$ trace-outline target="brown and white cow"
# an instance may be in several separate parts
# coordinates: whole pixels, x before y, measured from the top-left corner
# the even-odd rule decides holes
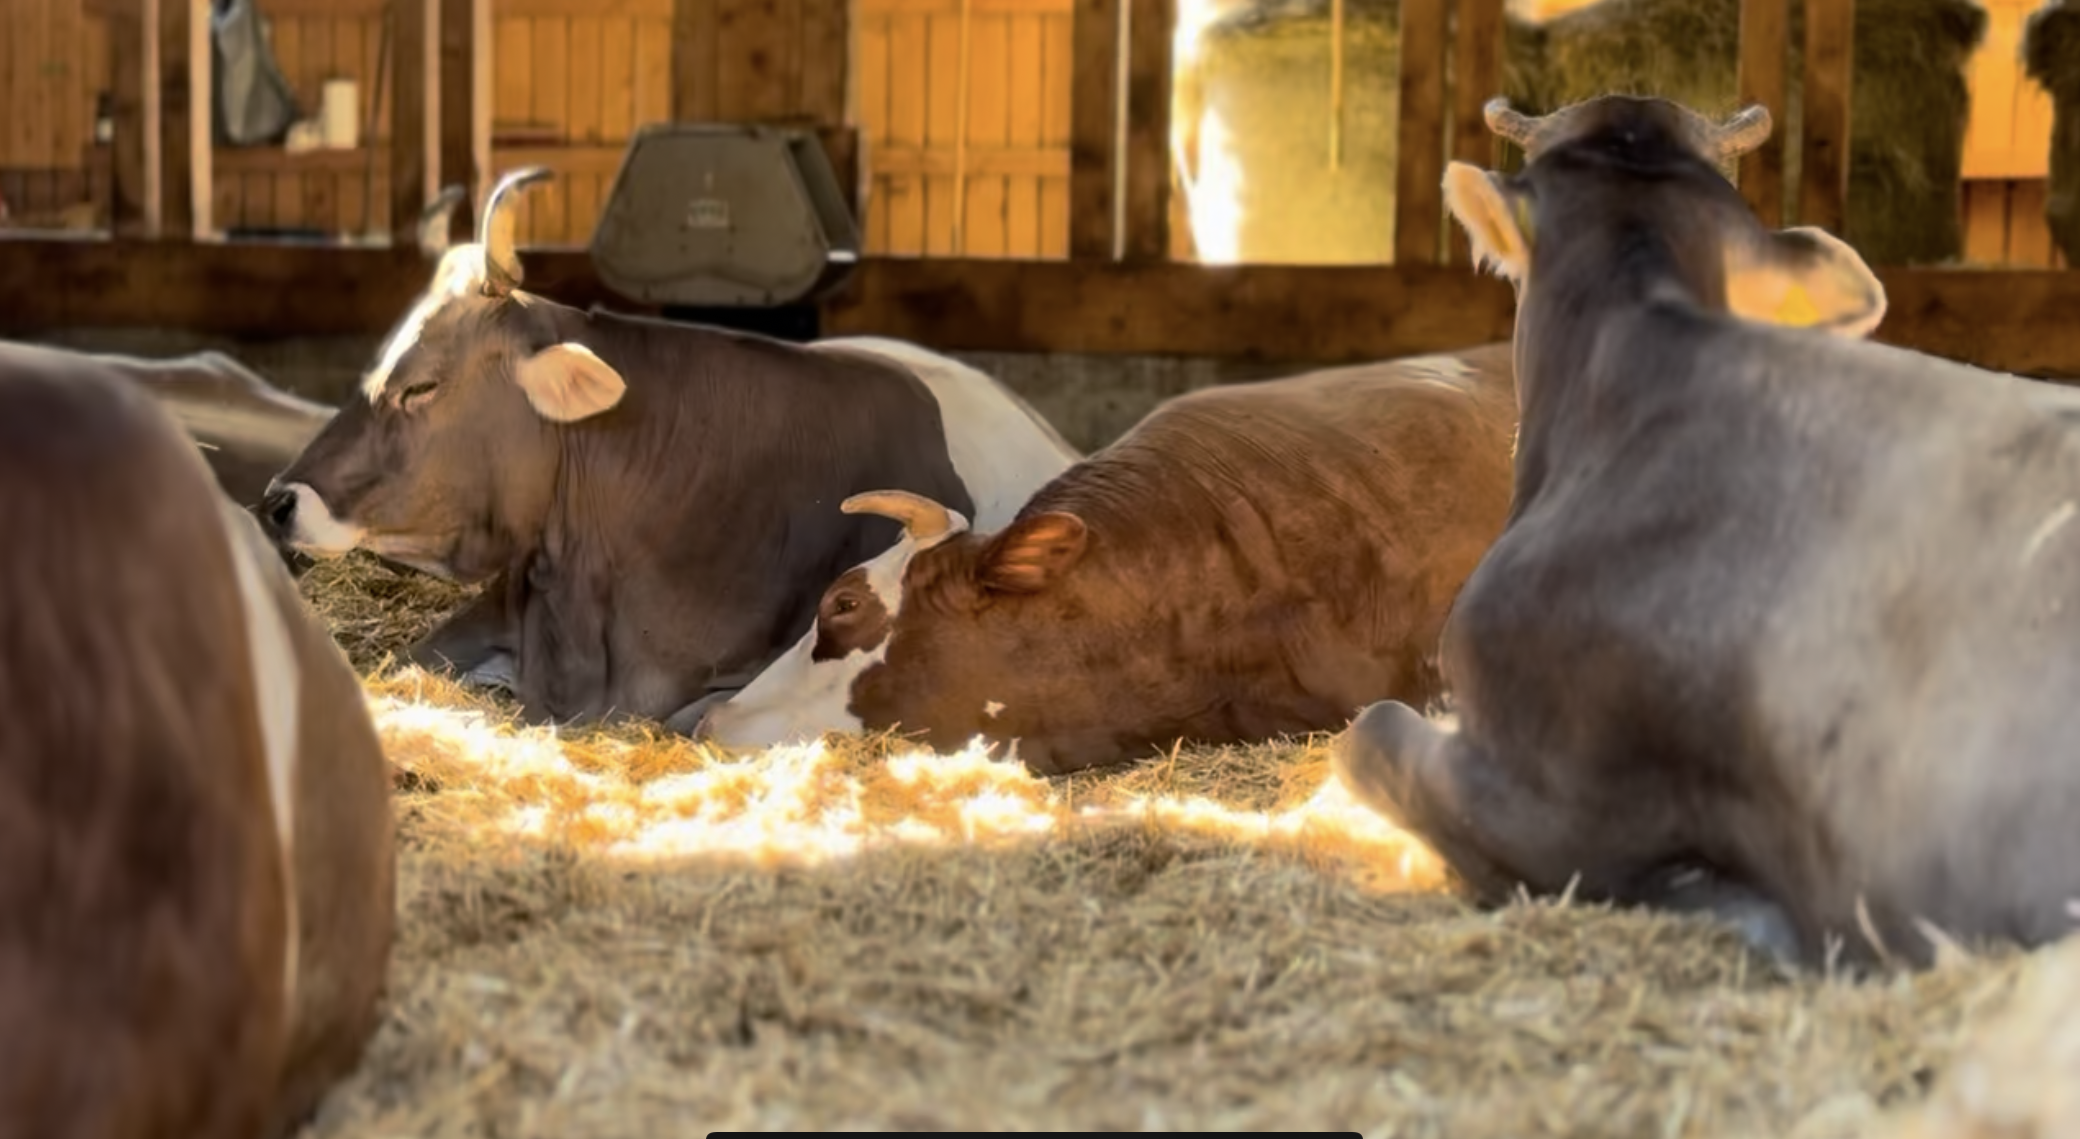
[[[1782,960],[1929,963],[1941,938],[2042,943],[2075,931],[2080,859],[2080,393],[1865,340],[1887,309],[1883,287],[1854,251],[1818,229],[1767,230],[1719,170],[1769,135],[1769,114],[1756,106],[1721,124],[1661,99],[1605,96],[1534,121],[1491,102],[1488,123],[1528,152],[1525,170],[1509,177],[1454,163],[1445,197],[1478,251],[1518,284],[1515,350],[1522,412],[1510,523],[1464,586],[1443,636],[1443,666],[1458,708],[1454,727],[1390,701],[1366,710],[1339,746],[1338,773],[1357,796],[1427,840],[1486,901],[1528,891],[1715,912]]]
[[[1500,528],[1507,510],[1515,409],[1507,344],[1336,370],[1200,391],[1166,401],[1124,437],[1042,488],[1009,526],[983,533],[940,503],[891,492],[850,499],[844,509],[904,519],[904,541],[829,585],[813,628],[766,673],[706,717],[700,734],[728,747],[810,739],[826,731],[901,727],[944,749],[979,737],[1009,742],[1032,771],[1054,774],[1136,758],[1183,739],[1210,744],[1342,728],[1361,707],[1388,694],[1420,704],[1440,694],[1433,658],[1439,629],[1461,581]]]
[[[511,230],[517,190],[547,173],[534,168],[506,176],[490,196],[480,240],[445,252],[430,289],[393,333],[365,383],[281,476],[263,511],[286,541],[323,557],[359,548],[455,582],[487,582],[483,594],[412,650],[410,659],[513,688],[528,719],[588,720],[614,713],[689,725],[707,704],[746,682],[809,626],[819,592],[836,574],[892,545],[900,531],[887,519],[840,515],[836,503],[857,492],[889,486],[929,495],[999,523],[1078,456],[1031,408],[988,375],[912,346],[865,337],[802,346],[725,330],[569,308],[523,291]]]
[[[355,1068],[377,1023],[396,910],[388,771],[359,684],[335,642],[310,616],[256,521],[217,490],[198,450],[147,393],[117,369],[75,356],[8,351],[0,364],[0,698],[0,928],[0,1133],[66,1139],[160,1136],[235,1139],[285,1135],[310,1116],[329,1089]]]

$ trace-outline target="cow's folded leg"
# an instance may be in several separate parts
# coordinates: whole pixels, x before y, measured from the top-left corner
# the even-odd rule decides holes
[[[1640,905],[1681,912],[1706,914],[1732,927],[1748,945],[1786,967],[1794,967],[1802,960],[1797,929],[1784,907],[1755,888],[1711,868],[1699,865],[1680,865],[1661,869],[1629,892],[1628,900]]]
[[[405,651],[405,662],[432,672],[452,672],[466,682],[511,687],[516,669],[503,575],[489,584],[482,592]]]
[[[711,690],[665,719],[665,726],[669,731],[697,738],[701,724],[710,711],[735,695],[740,688]]]
[[[1333,750],[1332,771],[1356,800],[1428,844],[1484,903],[1502,901],[1519,878],[1498,862],[1479,832],[1480,822],[1467,814],[1451,795],[1439,795],[1440,773],[1449,781],[1451,769],[1465,749],[1462,735],[1438,727],[1413,709],[1397,701],[1381,701],[1362,711]]]

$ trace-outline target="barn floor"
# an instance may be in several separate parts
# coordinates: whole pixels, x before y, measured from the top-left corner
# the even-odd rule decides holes
[[[1049,785],[978,755],[926,757],[883,739],[730,761],[632,730],[556,734],[510,726],[500,705],[383,661],[458,596],[358,559],[320,565],[303,584],[363,673],[399,782],[401,920],[388,1016],[359,1075],[336,1092],[310,1134],[323,1137],[464,1136],[654,1139],[720,1130],[1360,1130],[1368,1136],[1768,1136],[1778,1139],[1895,1135],[1928,1123],[1916,1105],[1980,1013],[2000,1011],[2026,957],[1975,958],[1919,976],[1864,983],[1784,978],[1705,923],[1529,902],[1485,915],[1452,898],[1429,855],[1327,786],[1322,744],[1181,755],[1126,773]],[[2055,1023],[2070,1038],[2080,1020],[2079,992]]]

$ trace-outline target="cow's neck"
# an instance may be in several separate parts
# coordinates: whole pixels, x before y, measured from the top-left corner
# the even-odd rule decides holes
[[[1677,251],[1646,229],[1634,228],[1616,233],[1588,232],[1550,238],[1538,247],[1516,318],[1515,357],[1520,417],[1515,465],[1515,514],[1528,507],[1562,470],[1575,442],[1613,428],[1631,409],[1610,401],[1610,383],[1623,377],[1608,374],[1614,337],[1630,342],[1626,332],[1652,309],[1670,304],[1695,307],[1701,290],[1692,286]]]

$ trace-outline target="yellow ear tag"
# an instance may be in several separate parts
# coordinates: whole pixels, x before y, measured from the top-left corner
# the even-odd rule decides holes
[[[1528,248],[1533,239],[1533,224],[1530,203],[1526,198],[1518,197],[1512,201],[1512,212],[1519,231]]]
[[[1818,323],[1822,314],[1812,302],[1806,289],[1799,285],[1791,285],[1774,314],[1775,322],[1792,327],[1808,327]]]

